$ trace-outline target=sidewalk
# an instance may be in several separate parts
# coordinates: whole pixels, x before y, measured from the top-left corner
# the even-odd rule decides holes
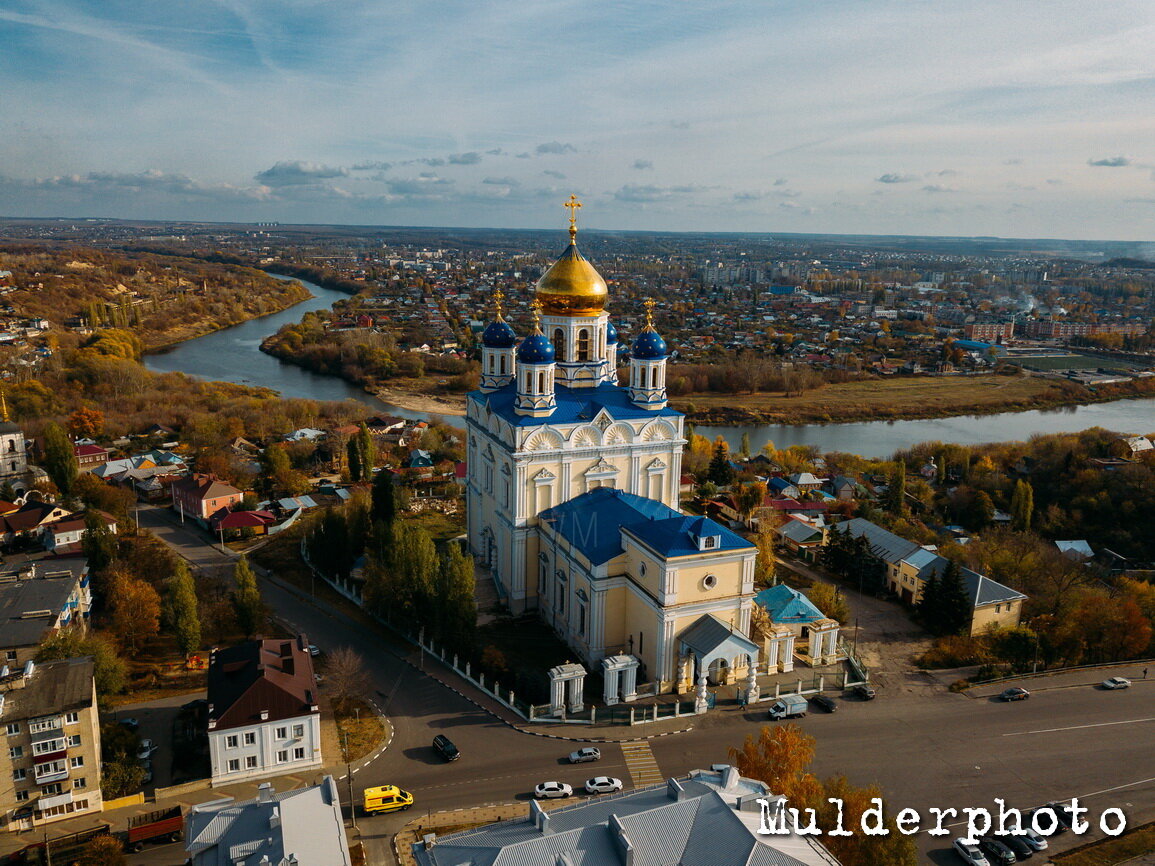
[[[1044,691],[1057,689],[1098,687],[1101,682],[1109,677],[1118,676],[1131,680],[1132,688],[1155,687],[1155,670],[1149,670],[1148,680],[1143,678],[1144,667],[1155,668],[1155,665],[1131,662],[1122,662],[1071,671],[1043,672],[1018,676],[987,684],[976,685],[962,693],[974,699],[990,698],[998,695],[1005,689],[1018,686],[1032,691]]]

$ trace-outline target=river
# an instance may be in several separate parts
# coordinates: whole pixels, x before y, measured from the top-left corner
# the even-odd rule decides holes
[[[1011,440],[1024,440],[1037,433],[1073,432],[1097,426],[1132,434],[1155,433],[1155,397],[1081,406],[993,415],[819,425],[753,425],[733,427],[697,426],[695,431],[712,439],[721,434],[735,451],[740,447],[742,433],[749,433],[752,453],[771,440],[779,449],[794,445],[814,445],[822,452],[843,451],[870,457],[888,457],[896,450],[923,441],[937,440],[969,445]],[[326,308],[349,295],[301,280],[313,297],[278,313],[181,343],[165,352],[146,356],[146,367],[157,372],[181,371],[197,377],[272,388],[287,397],[321,400],[357,400],[377,411],[408,418],[426,418],[430,416],[383,402],[342,379],[315,373],[283,362],[258,350],[262,340],[285,324],[298,322],[306,312]],[[460,419],[446,419],[459,425]]]
[[[313,297],[277,313],[248,321],[233,327],[180,343],[162,352],[145,356],[145,367],[156,372],[182,372],[202,379],[226,381],[274,389],[286,397],[337,401],[352,399],[370,406],[373,410],[409,418],[427,417],[381,401],[356,386],[338,378],[316,373],[287,363],[260,351],[261,342],[284,325],[299,322],[306,312],[329,308],[337,300],[348,298],[347,294],[299,279]]]

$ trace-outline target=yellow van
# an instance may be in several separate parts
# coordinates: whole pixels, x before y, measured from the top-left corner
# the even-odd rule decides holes
[[[365,813],[370,814],[381,812],[403,811],[409,809],[413,803],[413,795],[393,785],[367,788],[363,790],[363,808]]]

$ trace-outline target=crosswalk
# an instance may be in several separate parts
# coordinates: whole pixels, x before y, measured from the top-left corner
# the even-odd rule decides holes
[[[649,743],[643,742],[622,744],[621,748],[635,788],[662,782],[664,779],[652,752]]]

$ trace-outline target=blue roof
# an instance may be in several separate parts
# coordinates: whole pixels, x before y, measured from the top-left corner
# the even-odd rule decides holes
[[[554,346],[544,334],[533,334],[523,340],[517,351],[517,360],[526,363],[538,363],[545,364],[554,362],[556,354]]]
[[[666,558],[700,553],[695,536],[720,536],[719,546],[711,550],[732,550],[752,547],[750,543],[708,518],[686,516],[660,502],[611,488],[598,488],[541,513],[540,518],[581,552],[594,565],[600,565],[623,553],[620,534],[623,528]]]
[[[486,327],[482,335],[482,343],[488,348],[511,348],[516,344],[517,338],[516,334],[510,325],[503,320],[495,320]]]
[[[607,346],[618,343],[618,332],[612,321],[607,321],[606,332],[606,344]]]
[[[605,408],[613,418],[622,420],[659,417],[678,418],[682,414],[670,408],[655,410],[639,407],[630,401],[627,389],[615,384],[603,382],[596,388],[571,389],[563,385],[555,385],[554,392],[557,406],[550,415],[543,417],[531,417],[519,415],[514,411],[516,396],[516,385],[512,383],[488,394],[477,391],[469,393],[468,399],[476,401],[483,406],[488,403],[490,410],[514,426],[537,426],[558,423],[570,423],[593,420],[601,409]]]
[[[754,600],[757,604],[766,610],[774,624],[792,624],[805,623],[824,618],[824,614],[800,592],[782,584],[763,590],[755,595]]]
[[[667,354],[667,346],[662,337],[655,331],[649,329],[641,332],[638,337],[634,340],[631,351],[631,355],[634,359],[645,360],[659,360],[665,358]]]

